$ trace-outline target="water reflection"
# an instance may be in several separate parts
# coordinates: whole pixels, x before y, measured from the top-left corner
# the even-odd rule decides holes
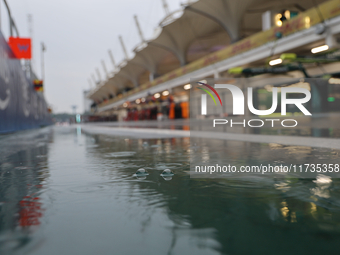
[[[208,166],[235,166],[237,170],[244,166],[267,166],[278,167],[285,166],[292,169],[289,173],[277,173],[269,172],[262,174],[274,178],[316,178],[319,171],[306,171],[306,164],[316,166],[328,164],[339,165],[339,158],[340,150],[325,148],[318,148],[306,146],[285,145],[273,143],[265,144],[267,143],[242,142],[227,140],[208,139],[191,137],[191,143],[196,144],[195,149],[190,148],[191,176],[198,178],[248,178],[259,178],[259,174],[250,172],[243,173],[239,172],[225,172],[221,171],[211,174],[206,170]],[[340,171],[334,171],[328,174],[333,178],[340,178]]]
[[[132,140],[123,147],[119,140],[115,140],[115,144],[102,144],[105,136],[97,135],[96,140],[100,145],[98,150],[90,150],[94,155],[102,160],[107,149],[122,151],[129,150],[134,147],[138,150],[137,154],[130,158],[126,165],[121,165],[115,161],[114,165],[115,179],[118,173],[123,176],[141,163],[150,173],[146,181],[130,183],[132,190],[138,189],[143,195],[137,199],[148,197],[147,209],[148,213],[153,214],[153,208],[166,208],[168,216],[172,221],[171,230],[171,243],[168,252],[175,252],[181,244],[179,240],[184,239],[189,236],[195,241],[186,248],[193,249],[196,245],[205,249],[205,254],[217,252],[223,254],[284,254],[288,253],[317,254],[325,249],[329,252],[337,250],[336,244],[340,237],[336,229],[324,229],[330,224],[340,224],[340,206],[339,179],[334,180],[336,189],[329,192],[332,203],[327,204],[319,200],[313,192],[313,188],[318,184],[309,179],[292,179],[286,180],[269,178],[221,180],[191,179],[188,174],[189,166],[187,162],[192,150],[198,153],[200,159],[217,157],[224,158],[226,162],[241,163],[275,160],[277,164],[289,161],[293,158],[302,162],[316,159],[333,160],[337,159],[337,152],[332,150],[318,149],[307,147],[256,144],[230,141],[208,141],[204,139],[198,139],[192,147],[185,139],[162,139],[148,140],[148,147],[142,139],[136,141]],[[176,177],[170,182],[163,182],[154,175],[154,171],[161,171],[167,165],[176,170]],[[266,245],[261,247],[257,244],[265,239]]]
[[[25,253],[29,250],[31,254],[205,254],[337,254],[340,237],[340,180],[320,175],[315,179],[280,178],[206,179],[191,179],[189,173],[189,159],[192,151],[203,157],[211,159],[222,158],[227,162],[232,162],[236,164],[274,160],[279,164],[294,159],[304,161],[320,158],[326,161],[337,160],[338,154],[328,150],[304,147],[261,144],[227,141],[209,141],[199,138],[194,145],[187,138],[149,139],[135,139],[98,135],[85,135],[80,128],[54,128],[53,133],[45,132],[29,133],[28,137],[7,136],[0,139],[0,254]]]
[[[329,189],[331,185],[332,181],[331,177],[321,174],[319,174],[316,179],[312,182],[316,183],[316,187],[311,189],[311,193],[315,196],[322,198],[330,198],[330,193]]]
[[[141,180],[145,180],[146,178],[149,174],[144,168],[139,168],[141,169],[138,169],[134,175],[137,179]]]
[[[0,254],[4,254],[9,253],[24,246],[31,241],[31,234],[38,229],[36,228],[40,225],[43,214],[43,205],[40,199],[40,196],[46,185],[49,174],[47,158],[48,154],[48,143],[54,141],[49,128],[41,131],[25,132],[0,137],[0,233]]]
[[[160,177],[161,175],[165,181],[169,181],[173,179],[171,178],[175,175],[174,174],[170,169],[166,169],[161,173]]]

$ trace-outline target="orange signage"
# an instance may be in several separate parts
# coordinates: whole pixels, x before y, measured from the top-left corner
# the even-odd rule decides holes
[[[43,92],[43,81],[41,80],[34,80],[33,82],[35,90],[38,92]]]

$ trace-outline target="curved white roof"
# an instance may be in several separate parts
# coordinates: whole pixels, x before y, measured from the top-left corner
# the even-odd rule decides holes
[[[125,66],[122,66],[118,72],[91,92],[89,97],[95,101],[100,102],[104,99],[108,99],[110,95],[116,95],[129,88],[138,87],[149,82],[149,78],[154,78],[165,74],[198,58],[208,54],[250,35],[262,31],[262,22],[261,17],[264,12],[268,10],[275,12],[279,12],[285,9],[301,11],[312,7],[314,3],[325,2],[322,0],[313,1],[307,0],[300,0],[298,4],[296,0],[202,0],[183,6],[183,10],[176,12],[176,18],[170,15],[163,20],[160,25],[160,31],[157,37],[147,41],[135,49],[135,55],[132,59],[128,60]]]

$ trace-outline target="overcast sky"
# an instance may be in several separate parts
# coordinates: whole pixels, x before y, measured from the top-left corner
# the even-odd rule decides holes
[[[56,113],[65,112],[72,112],[71,105],[78,105],[78,112],[83,113],[83,102],[82,91],[89,88],[88,80],[95,72],[95,68],[99,68],[102,76],[104,76],[101,60],[105,60],[108,70],[113,69],[108,53],[108,49],[112,49],[115,60],[119,63],[123,59],[123,55],[119,41],[117,36],[122,35],[129,52],[130,57],[132,57],[132,50],[140,41],[134,21],[133,15],[137,15],[146,38],[152,37],[155,28],[165,15],[162,5],[162,0],[38,0],[7,0],[19,30],[20,36],[29,36],[27,17],[28,13],[33,15],[33,23],[34,65],[37,75],[41,76],[40,53],[40,43],[44,42],[46,46],[45,61],[45,94],[47,101]],[[180,9],[180,3],[185,0],[167,0],[170,11]],[[1,5],[2,23],[2,30],[7,37],[8,31],[3,5]]]

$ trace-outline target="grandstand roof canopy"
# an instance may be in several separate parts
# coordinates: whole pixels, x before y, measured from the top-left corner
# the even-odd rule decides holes
[[[274,14],[287,10],[301,12],[325,1],[323,0],[302,0],[298,1],[294,0],[200,0],[193,3],[183,5],[183,9],[171,14],[160,23],[158,35],[154,38],[141,43],[134,50],[135,54],[133,58],[123,62],[119,65],[119,69],[111,73],[107,80],[101,82],[94,90],[89,93],[89,97],[98,103],[146,83],[155,78],[161,76],[211,53],[258,32],[262,31],[262,14],[267,11],[271,11]]]

